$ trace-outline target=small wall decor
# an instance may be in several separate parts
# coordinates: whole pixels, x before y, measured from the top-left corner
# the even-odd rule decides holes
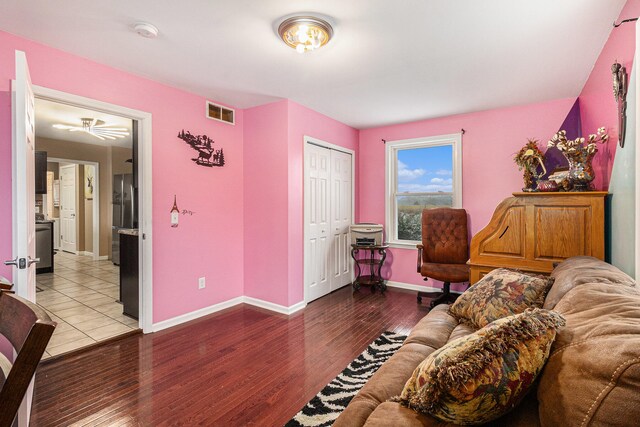
[[[95,170],[95,166],[91,165],[84,165],[84,177],[85,181],[84,190],[85,200],[93,200],[94,188]]]
[[[547,174],[543,159],[543,154],[538,147],[538,141],[534,139],[529,139],[527,144],[515,155],[514,160],[520,170],[524,170],[523,178],[525,187],[521,191],[530,192],[536,191],[536,185],[535,180]],[[538,174],[538,168],[542,167],[542,172]]]
[[[173,206],[170,212],[171,223],[171,227],[175,228],[178,227],[179,217],[180,212],[177,206],[176,194],[175,196],[174,194],[174,199]]]
[[[611,67],[613,78],[613,93],[617,104],[618,116],[618,138],[621,149],[623,148],[625,143],[626,125],[626,118],[627,100],[626,100],[628,88],[628,76],[625,67],[616,62]]]
[[[182,130],[177,136],[191,146],[194,150],[198,151],[198,157],[191,159],[197,164],[203,166],[211,167],[215,166],[222,167],[225,163],[223,149],[216,150],[211,146],[215,141],[205,135],[194,135],[187,131]]]

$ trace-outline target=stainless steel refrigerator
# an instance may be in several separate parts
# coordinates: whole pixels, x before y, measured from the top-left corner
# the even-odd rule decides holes
[[[119,229],[134,229],[137,222],[137,217],[133,179],[133,174],[121,174],[113,176],[113,201],[112,246],[112,262],[116,265],[120,265],[120,236],[118,232]]]

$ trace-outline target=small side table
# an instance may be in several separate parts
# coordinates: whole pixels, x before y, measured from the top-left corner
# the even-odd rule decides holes
[[[370,286],[374,289],[379,288],[383,293],[387,287],[381,275],[381,270],[386,257],[386,251],[390,245],[385,244],[381,245],[362,245],[352,244],[351,255],[355,262],[357,275],[352,285],[354,290],[358,290],[362,285],[366,286]],[[366,255],[362,258],[357,257],[361,250]],[[367,272],[365,266],[369,267]]]

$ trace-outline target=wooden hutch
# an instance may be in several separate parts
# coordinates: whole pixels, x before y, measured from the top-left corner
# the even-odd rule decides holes
[[[601,259],[605,257],[604,218],[606,192],[592,191],[594,192],[556,192],[548,193],[536,192],[528,193],[524,192],[514,193],[498,205],[488,225],[472,238],[470,249],[470,283],[473,284],[493,269],[502,267],[518,269],[528,272],[548,274],[553,270],[554,264],[572,256],[587,255]]]

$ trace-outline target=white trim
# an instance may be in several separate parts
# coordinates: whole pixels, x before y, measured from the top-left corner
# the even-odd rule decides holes
[[[152,325],[153,332],[156,332],[191,321],[234,306],[242,303],[244,297],[240,296],[217,304],[190,312],[179,316],[156,323]]]
[[[640,147],[637,142],[640,138],[640,73],[636,72],[636,115],[635,120],[636,122],[635,141],[628,141],[627,144],[635,144],[635,163],[636,167],[635,174],[635,278],[640,277],[640,173],[638,170],[638,165],[640,165]],[[640,22],[636,22],[636,43],[635,60],[636,66],[638,60],[640,57]]]
[[[391,281],[386,281],[387,287],[396,288],[415,291],[422,292],[441,292],[443,288],[434,288],[434,287],[418,285],[401,282]],[[458,291],[452,290],[449,292],[456,294],[462,294]]]
[[[33,86],[35,97],[71,105],[83,107],[98,111],[130,118],[138,121],[138,152],[140,160],[138,164],[138,175],[141,184],[139,190],[139,229],[141,238],[139,240],[139,262],[140,270],[139,293],[140,297],[139,308],[140,317],[139,324],[145,334],[153,331],[153,252],[152,211],[153,207],[152,198],[152,117],[150,113],[60,91],[39,86]]]
[[[424,292],[438,292],[442,290],[441,288],[436,288],[428,286],[418,285],[401,282],[398,282],[389,280],[385,282],[388,287],[396,288],[415,291]]]
[[[93,222],[92,226],[93,230],[93,236],[92,243],[94,250],[97,249],[96,253],[83,251],[87,255],[93,256],[94,260],[99,260],[100,236],[100,203],[99,196],[100,198],[99,187],[100,183],[99,174],[100,170],[99,166],[99,162],[76,160],[52,157],[47,159],[47,162],[68,163],[73,163],[81,165],[89,165],[94,166],[95,170],[94,183],[94,203],[92,203],[93,217]],[[84,186],[84,181],[79,185]]]
[[[250,305],[279,313],[287,315],[290,315],[296,312],[305,308],[307,304],[305,301],[301,301],[293,305],[288,307],[277,304],[267,301],[245,296],[243,299],[243,302]]]
[[[462,133],[456,133],[452,134],[442,135],[432,137],[416,138],[403,140],[389,141],[385,142],[385,217],[386,239],[391,247],[408,248],[422,242],[418,241],[409,241],[396,239],[397,232],[395,216],[396,204],[395,197],[391,198],[391,190],[397,188],[396,173],[390,173],[396,170],[397,158],[397,152],[401,149],[406,149],[452,145],[453,185],[453,208],[461,208],[463,203],[462,194]]]
[[[79,250],[78,255],[87,256],[93,257],[95,260],[94,254],[93,252],[85,251],[80,251]]]
[[[211,306],[200,309],[169,319],[153,324],[152,331],[156,332],[194,320],[243,303],[282,314],[289,315],[303,309],[307,306],[305,300],[288,307],[255,298],[243,296],[239,296],[232,299],[215,304]]]
[[[99,260],[107,260],[109,259],[108,255],[103,255],[105,256],[99,256],[96,258],[94,259]]]
[[[306,202],[305,187],[308,177],[308,171],[306,167],[307,149],[308,144],[310,144],[342,152],[351,155],[351,180],[352,186],[351,193],[352,197],[351,204],[352,207],[351,214],[352,221],[355,222],[355,170],[356,158],[355,151],[341,146],[339,146],[304,134],[303,139],[303,208],[303,291],[304,303],[309,303],[307,274],[306,245],[309,232],[309,211]],[[355,281],[354,264],[353,259],[351,262],[351,282]]]

